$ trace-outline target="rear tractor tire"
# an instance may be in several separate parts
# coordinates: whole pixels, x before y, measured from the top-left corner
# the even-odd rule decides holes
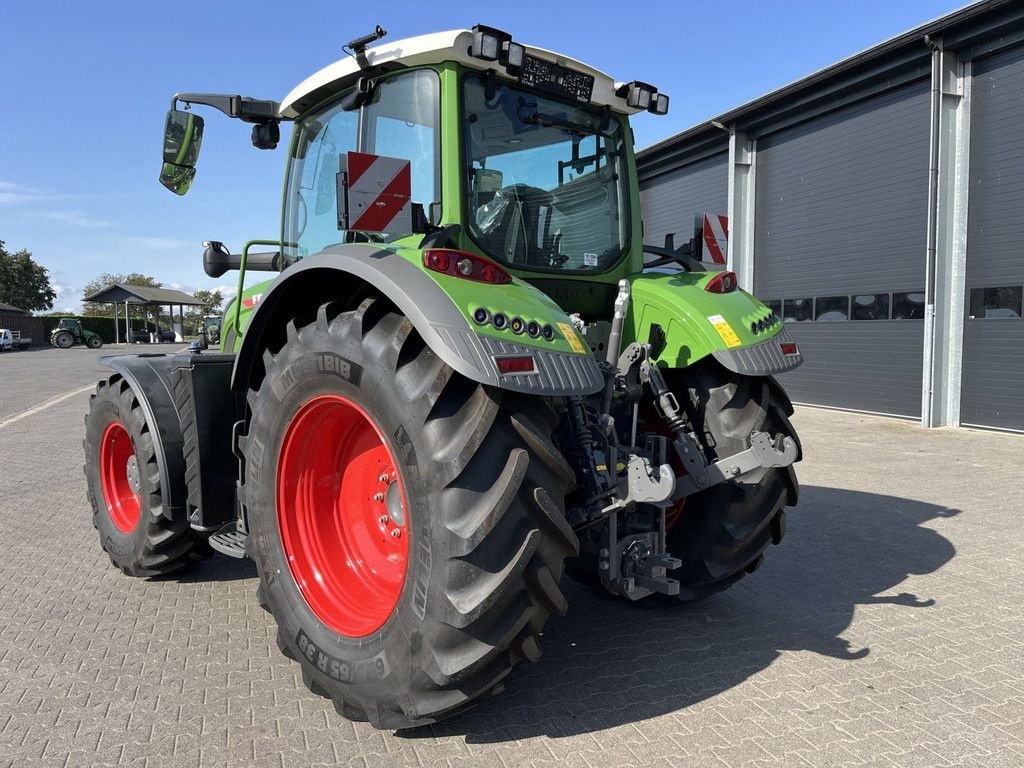
[[[290,322],[284,347],[263,357],[267,376],[249,396],[251,423],[241,445],[245,460],[244,502],[260,579],[259,601],[276,618],[280,650],[301,665],[304,682],[313,692],[331,698],[339,714],[383,728],[404,728],[426,724],[457,713],[485,694],[495,691],[516,662],[540,656],[538,637],[550,613],[567,610],[559,585],[564,559],[578,551],[578,540],[564,518],[563,496],[572,482],[572,472],[549,438],[557,417],[547,401],[481,386],[454,372],[428,348],[408,320],[379,297],[343,313],[341,304],[321,305],[316,320],[300,328]]]
[[[143,414],[138,395],[124,378],[116,374],[98,384],[85,419],[86,434],[83,442],[88,496],[92,509],[94,526],[98,531],[101,544],[113,564],[128,575],[141,577],[165,574],[192,566],[210,554],[207,544],[191,531],[183,512],[172,519],[166,518],[160,469],[154,445],[154,433]]]
[[[55,333],[52,341],[53,345],[58,348],[65,349],[72,347],[74,344],[74,336],[71,332],[64,330]]]
[[[683,561],[681,567],[667,574],[680,582],[679,601],[697,601],[725,589],[758,568],[769,545],[781,542],[785,528],[784,508],[797,503],[798,485],[793,465],[783,468],[764,469],[735,481],[728,481],[686,498],[679,508],[669,511],[671,525],[667,537],[668,551]],[[799,444],[799,439],[788,417],[793,413],[792,405],[777,382],[771,377],[750,377],[732,373],[712,360],[706,360],[684,371],[667,372],[667,382],[688,416],[710,462],[749,449],[751,433],[759,431],[791,437]]]

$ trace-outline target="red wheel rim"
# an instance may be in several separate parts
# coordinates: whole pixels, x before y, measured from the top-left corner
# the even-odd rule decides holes
[[[107,426],[101,439],[99,462],[103,497],[110,516],[116,527],[123,533],[130,533],[137,527],[141,514],[141,492],[136,454],[131,438],[124,426],[118,422],[113,422]]]
[[[297,411],[284,434],[277,471],[277,515],[283,550],[296,583],[309,608],[325,624],[346,637],[365,637],[384,625],[397,604],[405,580],[409,550],[407,503],[395,460],[379,428],[362,408],[343,397],[329,394],[314,397]]]

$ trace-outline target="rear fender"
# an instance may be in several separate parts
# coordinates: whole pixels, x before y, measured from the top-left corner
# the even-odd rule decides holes
[[[653,325],[659,325],[665,334],[665,345],[656,362],[669,368],[685,368],[710,355],[728,370],[744,375],[761,376],[779,374],[797,367],[803,362],[800,353],[785,355],[781,343],[792,341],[782,322],[763,304],[748,292],[739,289],[723,294],[707,292],[704,287],[717,273],[645,273],[632,278],[630,313],[632,332],[636,341],[647,342]],[[760,330],[754,330],[759,322],[771,320]]]
[[[432,351],[454,370],[473,381],[514,391],[551,396],[595,393],[603,384],[601,373],[591,353],[569,353],[514,341],[521,338],[508,333],[501,339],[475,331],[465,314],[431,275],[398,252],[368,244],[350,244],[335,247],[303,259],[286,269],[262,294],[246,326],[232,376],[232,388],[238,393],[257,386],[264,376],[263,352],[280,348],[285,343],[288,323],[296,317],[310,323],[322,302],[338,301],[352,310],[367,296],[382,295],[407,317]],[[479,286],[479,292],[500,291],[507,301],[528,303],[567,325],[568,319],[545,295],[518,280],[510,286]],[[495,361],[495,355],[533,355],[537,372],[529,374],[500,374]]]

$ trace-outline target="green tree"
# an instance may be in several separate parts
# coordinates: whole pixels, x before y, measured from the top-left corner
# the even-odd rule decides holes
[[[163,284],[150,276],[138,273],[119,274],[115,273],[104,273],[87,283],[84,289],[84,296],[89,296],[99,292],[114,284],[154,287],[159,289]],[[88,316],[110,316],[113,310],[111,304],[99,304],[85,301],[83,315]]]
[[[0,303],[4,303],[29,311],[47,310],[52,307],[57,294],[50,284],[48,270],[34,261],[30,252],[24,249],[11,254],[4,249],[4,242],[0,240]]]

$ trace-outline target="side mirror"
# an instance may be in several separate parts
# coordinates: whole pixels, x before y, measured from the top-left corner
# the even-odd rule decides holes
[[[162,169],[160,175],[160,182],[167,188],[176,194],[183,195],[187,193],[195,176],[203,130],[203,118],[191,112],[173,109],[168,112],[165,126]]]

